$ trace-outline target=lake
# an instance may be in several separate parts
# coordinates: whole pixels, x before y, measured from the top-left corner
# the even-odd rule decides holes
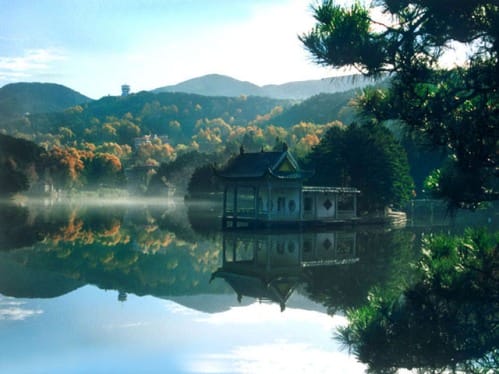
[[[25,206],[1,205],[0,221],[0,373],[135,373],[140,372],[189,373],[365,373],[370,368],[338,338],[338,329],[348,325],[346,311],[361,308],[373,289],[389,289],[414,277],[414,264],[421,257],[421,241],[433,233],[461,233],[468,223],[439,217],[412,222],[406,228],[394,229],[382,226],[307,230],[221,231],[217,207],[207,204],[186,204],[182,201],[138,201],[134,203],[94,202],[73,202],[53,204],[43,201]],[[497,231],[497,212],[492,214],[477,214],[472,223]],[[431,367],[432,357],[425,357],[424,371]],[[409,368],[400,368],[398,372],[407,372]],[[438,355],[439,346],[432,350]]]

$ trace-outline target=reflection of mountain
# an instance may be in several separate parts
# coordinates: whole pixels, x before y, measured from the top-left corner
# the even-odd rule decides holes
[[[36,240],[30,240],[28,248],[20,236],[16,243],[9,244],[8,248],[25,247],[7,252],[15,266],[3,269],[0,287],[4,286],[7,293],[14,295],[58,295],[65,289],[66,279],[74,279],[76,284],[94,284],[101,288],[119,290],[123,299],[126,293],[161,296],[197,294],[211,292],[220,293],[228,289],[223,285],[213,286],[208,283],[211,273],[218,265],[218,249],[215,242],[207,241],[197,241],[184,213],[176,217],[175,212],[157,204],[152,207],[133,205],[129,207],[121,205],[91,206],[73,206],[60,204],[52,207],[41,206],[28,209],[13,206],[9,215],[20,219],[3,220],[2,230],[6,232],[37,232]],[[34,282],[19,281],[27,286],[23,289],[14,287],[8,279],[34,278],[36,274],[46,274],[47,283],[43,287],[50,288],[52,278],[60,278],[61,282],[53,284],[53,291],[45,290],[41,293]]]
[[[232,294],[200,294],[202,295],[184,296],[171,296],[166,298],[173,301],[190,309],[191,309],[206,313],[217,313],[226,311],[230,309],[234,306],[234,299]],[[251,300],[247,300],[242,303],[242,305],[247,305],[251,304]]]
[[[218,261],[218,249],[207,243],[192,244],[181,242],[176,242],[173,237],[169,238],[166,233],[167,249],[149,253],[138,252],[133,242],[112,244],[108,243],[96,243],[86,244],[79,242],[46,242],[38,244],[35,248],[15,251],[19,271],[32,272],[36,273],[43,272],[58,274],[61,278],[74,279],[81,284],[93,284],[103,289],[110,289],[119,290],[122,294],[131,293],[138,295],[152,295],[160,297],[167,297],[177,295],[194,295],[204,293],[218,293],[225,292],[226,288],[221,284],[215,287],[209,284],[210,273],[216,268]],[[9,277],[10,269],[4,269],[5,278]],[[161,242],[163,234],[159,233]]]
[[[84,283],[64,276],[55,272],[44,270],[46,269],[33,269],[27,268],[17,262],[8,254],[0,254],[0,294],[11,296],[27,298],[53,298],[65,294],[78,288],[84,285]]]
[[[233,293],[228,294],[208,294],[189,296],[178,296],[168,297],[168,299],[173,301],[190,309],[206,313],[218,313],[230,310],[235,307],[249,305],[255,302],[249,298],[245,298],[239,303],[235,305]],[[313,301],[307,297],[297,292],[294,292],[287,301],[286,306],[288,308],[315,311],[323,313],[326,312],[326,308],[322,305]]]

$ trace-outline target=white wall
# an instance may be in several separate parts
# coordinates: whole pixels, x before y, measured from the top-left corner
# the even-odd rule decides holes
[[[315,193],[316,215],[317,218],[334,218],[336,210],[336,201],[335,194],[329,193],[324,193],[318,192]],[[330,201],[331,205],[329,209],[326,208],[325,204],[328,199]]]
[[[273,217],[277,217],[290,218],[296,219],[300,217],[300,197],[301,191],[298,189],[285,189],[272,189],[271,213]]]

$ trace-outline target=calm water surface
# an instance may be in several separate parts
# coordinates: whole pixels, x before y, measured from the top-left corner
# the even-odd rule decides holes
[[[337,328],[348,324],[344,311],[364,305],[370,289],[389,286],[412,276],[411,262],[416,261],[420,253],[421,238],[433,231],[451,231],[450,226],[418,227],[393,230],[379,227],[349,230],[222,232],[218,229],[217,211],[205,206],[186,207],[183,203],[118,205],[101,203],[96,205],[68,204],[51,205],[33,204],[29,207],[1,206],[0,220],[0,373],[147,372],[180,373],[364,373],[368,369],[335,338]]]

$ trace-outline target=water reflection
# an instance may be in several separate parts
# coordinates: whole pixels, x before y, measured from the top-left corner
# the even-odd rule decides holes
[[[86,284],[92,284],[107,290],[116,290],[118,300],[125,301],[128,293],[164,297],[235,292],[239,301],[245,296],[255,299],[276,302],[283,310],[291,292],[295,291],[327,306],[331,314],[362,304],[370,288],[377,285],[385,285],[393,279],[393,273],[406,274],[409,270],[408,263],[415,258],[414,234],[403,231],[378,230],[362,231],[272,232],[221,232],[215,230],[216,212],[212,210],[200,212],[194,208],[156,204],[152,206],[124,205],[100,207],[85,205],[74,206],[64,205],[47,209],[16,207],[1,210],[0,214],[19,218],[15,220],[4,218],[2,229],[2,264],[6,264],[3,274],[5,280],[0,283],[0,292],[13,296],[34,297],[48,297],[51,278],[58,289],[51,294],[58,295]],[[23,292],[17,295],[12,283],[25,285]],[[26,235],[8,236],[12,231],[24,232]],[[36,279],[47,279],[43,288]]]
[[[212,271],[217,267],[221,245],[215,241],[198,241],[189,224],[185,214],[178,210],[171,211],[169,206],[155,206],[149,207],[108,206],[104,208],[92,206],[60,206],[49,209],[29,209],[22,207],[11,207],[0,211],[3,217],[0,240],[2,244],[1,264],[14,263],[1,274],[7,279],[17,279],[16,284],[34,284],[30,290],[26,289],[19,296],[7,281],[0,282],[0,293],[16,296],[31,297],[42,297],[48,292],[37,286],[36,278],[42,278],[41,273],[50,273],[59,278],[53,285],[72,284],[65,287],[70,291],[79,285],[93,284],[103,289],[118,290],[120,300],[126,300],[126,294],[165,296],[198,294],[204,292],[222,292],[227,288],[222,285],[209,285],[208,281]],[[25,269],[14,275],[7,275],[16,269]],[[13,236],[11,232],[22,232],[25,234]],[[11,216],[20,218],[12,221]]]
[[[214,313],[231,310],[240,303],[247,305],[257,300],[287,314],[291,308],[309,309],[320,303],[331,316],[363,308],[372,301],[372,295],[383,295],[419,281],[412,265],[420,260],[420,240],[432,231],[427,227],[399,230],[380,228],[333,231],[239,231],[222,232],[218,230],[217,209],[211,206],[178,204],[174,206],[154,203],[128,206],[63,205],[50,207],[21,207],[8,205],[0,207],[0,294],[17,298],[55,298],[89,284],[115,292],[115,299],[128,304],[131,295],[148,295],[171,300],[199,311]],[[398,300],[398,319],[408,324],[392,325],[403,330],[389,332],[381,328],[362,352],[354,352],[364,363],[383,358],[388,362],[370,368],[380,371],[402,367],[455,367],[455,361],[464,358],[463,351],[454,349],[458,345],[496,364],[474,361],[478,368],[497,367],[497,300],[485,304],[480,296],[470,303],[468,299],[421,293],[419,298]]]
[[[329,267],[354,263],[359,260],[356,256],[356,232],[307,232],[295,233],[283,232],[279,233],[259,232],[255,233],[241,232],[224,232],[223,240],[222,266],[212,274],[212,280],[216,278],[223,278],[236,292],[239,303],[245,295],[260,300],[267,300],[277,303],[283,312],[287,300],[298,285],[306,283],[313,272],[312,268]]]

